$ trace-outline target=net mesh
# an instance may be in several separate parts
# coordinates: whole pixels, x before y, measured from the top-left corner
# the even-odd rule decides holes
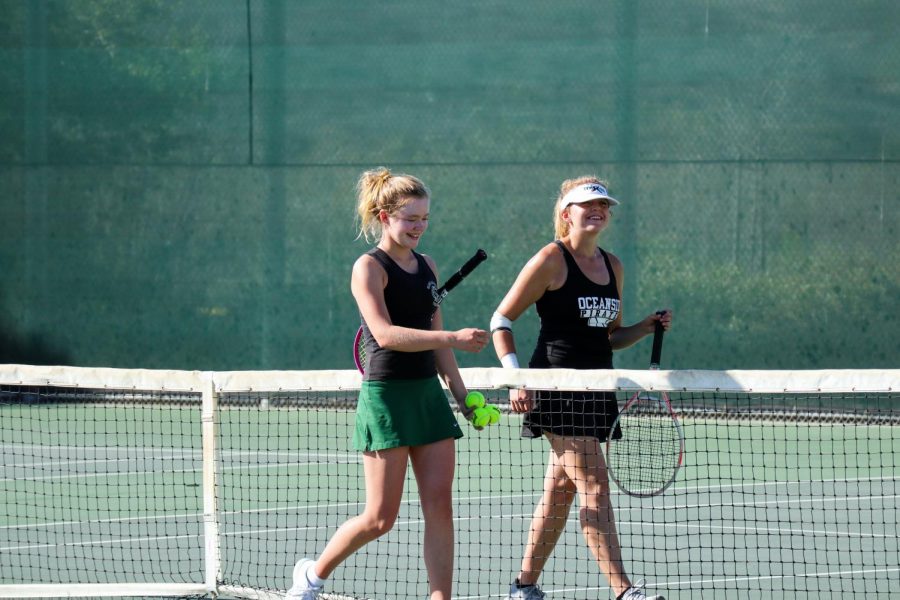
[[[91,370],[61,369],[51,378],[32,368],[25,383],[20,370],[0,366],[0,447],[3,459],[0,508],[0,595],[38,583],[50,587],[41,595],[58,596],[78,584],[136,585],[131,596],[160,583],[203,584],[208,561],[218,559],[215,586],[221,595],[279,599],[290,585],[290,571],[297,558],[317,555],[339,525],[362,510],[365,498],[360,454],[350,448],[359,375],[355,372],[199,374],[193,389],[173,392],[164,379],[147,386],[147,372],[118,372],[108,386]],[[785,386],[783,372],[755,372],[752,383],[728,373],[657,372],[557,373],[552,380],[530,371],[464,369],[464,378],[491,402],[505,409],[511,382],[564,390],[613,389],[622,404],[642,387],[666,388],[685,435],[685,460],[673,485],[660,496],[636,499],[611,486],[611,497],[626,572],[668,599],[727,596],[745,598],[887,598],[900,583],[900,539],[897,508],[900,447],[899,372],[822,372],[796,390]],[[465,437],[458,441],[454,491],[455,553],[454,598],[503,597],[518,571],[535,508],[540,506],[549,451],[547,440],[522,438],[522,417],[505,411],[500,423],[479,432],[464,424]],[[424,525],[412,472],[408,473],[398,520],[390,532],[347,559],[328,580],[327,592],[352,598],[408,598],[428,596],[428,582],[421,549]],[[574,492],[570,511],[539,582],[549,597],[614,598],[581,533],[585,499]],[[208,555],[203,524],[202,381],[214,381],[216,436],[216,555]],[[127,388],[124,378],[147,388]]]
[[[199,410],[199,395],[165,395],[158,391],[135,392],[4,385],[0,389],[0,410],[2,414],[2,506],[0,582],[74,583],[78,584],[202,580],[203,569],[201,513]]]

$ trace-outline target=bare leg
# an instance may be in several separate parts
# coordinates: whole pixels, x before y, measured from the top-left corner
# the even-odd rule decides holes
[[[556,459],[577,489],[581,506],[580,517],[582,532],[589,548],[616,595],[622,594],[631,584],[624,568],[611,499],[607,469],[600,442],[595,438],[579,438],[548,435]]]
[[[454,560],[454,530],[452,500],[452,488],[455,466],[455,440],[447,439],[429,445],[412,447],[410,451],[412,466],[417,480],[420,499],[425,523],[424,538],[424,560],[428,575],[431,600],[451,600]]]
[[[399,513],[406,473],[406,468],[410,451],[409,447],[399,447],[386,450],[362,453],[366,488],[366,503],[363,513],[348,520],[338,528],[317,560],[315,566],[316,573],[319,577],[326,578],[348,557],[369,542],[388,532],[393,526]]]
[[[531,585],[536,584],[545,565],[566,525],[571,507],[575,497],[576,487],[569,478],[555,453],[551,452],[545,477],[542,497],[535,509],[531,523],[525,552],[518,580],[521,585]]]

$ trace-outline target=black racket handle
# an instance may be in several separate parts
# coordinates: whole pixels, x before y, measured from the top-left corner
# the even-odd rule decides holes
[[[486,252],[482,249],[478,249],[476,253],[442,286],[439,292],[445,293],[448,292],[458,285],[471,271],[487,258]]]
[[[651,362],[650,369],[658,369],[661,359],[661,354],[664,331],[664,329],[661,321],[656,321],[653,342],[651,357]],[[660,311],[656,314],[661,316],[664,312]]]

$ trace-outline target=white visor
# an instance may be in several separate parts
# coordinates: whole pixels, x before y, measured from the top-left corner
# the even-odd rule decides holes
[[[563,208],[571,204],[580,203],[596,199],[606,199],[611,206],[620,205],[619,201],[609,195],[607,188],[598,183],[588,183],[576,187],[567,192],[563,198],[561,204]]]

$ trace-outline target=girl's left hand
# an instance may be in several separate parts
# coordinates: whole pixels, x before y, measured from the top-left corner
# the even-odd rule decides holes
[[[670,329],[673,315],[672,310],[667,308],[668,309],[662,309],[651,316],[652,326],[654,328],[657,321],[661,322],[665,331],[667,331]]]

